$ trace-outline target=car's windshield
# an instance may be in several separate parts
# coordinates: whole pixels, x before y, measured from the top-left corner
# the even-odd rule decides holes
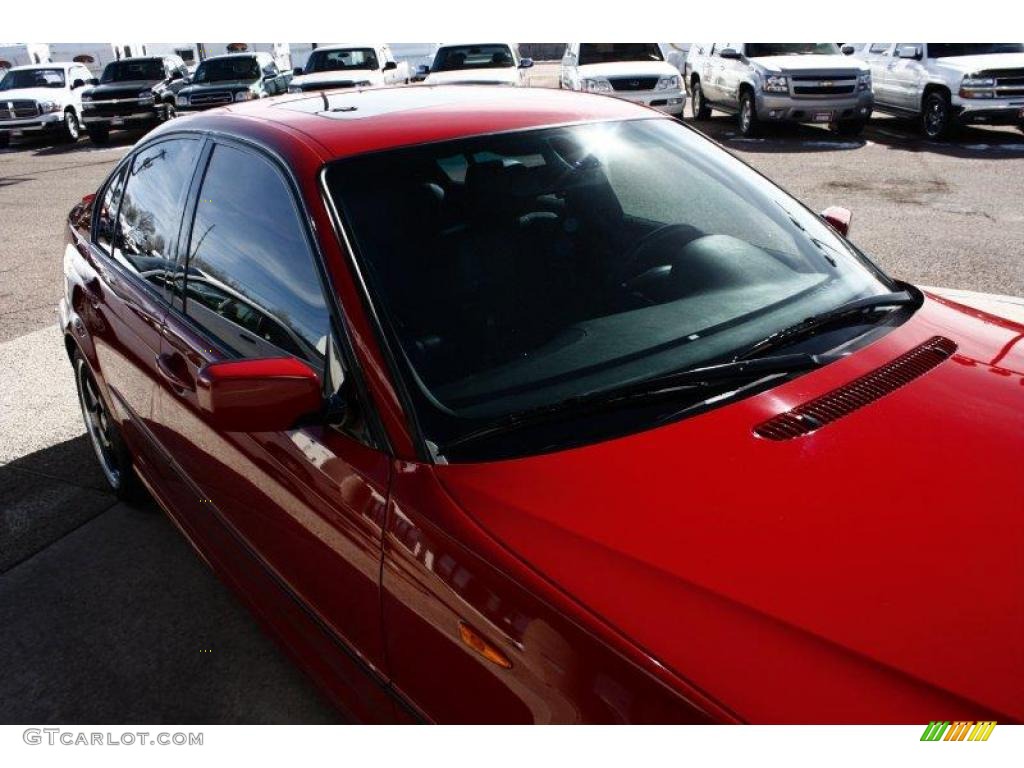
[[[725,359],[772,333],[853,299],[893,289],[817,216],[705,138],[667,119],[641,119],[498,134],[336,161],[327,171],[328,187],[349,228],[377,310],[398,354],[411,391],[418,393],[418,420],[429,440],[442,444],[495,418],[556,403],[583,392],[602,390]]]
[[[817,54],[836,55],[840,53],[839,47],[834,43],[746,43],[745,55],[749,58],[776,56]]]
[[[928,43],[928,57],[933,58],[938,58],[981,55],[1007,53],[1024,53],[1024,44],[1020,43]]]
[[[0,91],[28,88],[63,88],[65,84],[65,75],[63,70],[50,68],[38,68],[40,69],[16,70],[8,71],[0,82]]]
[[[581,43],[577,65],[585,65],[618,62],[653,61],[664,61],[663,55],[657,43]]]
[[[237,80],[251,80],[258,79],[262,73],[256,57],[248,57],[230,57],[209,59],[200,64],[195,73],[194,82],[200,83]]]
[[[165,75],[163,63],[161,59],[140,59],[136,60],[124,60],[110,63],[104,69],[101,79],[102,84],[129,81],[151,81],[162,80]]]
[[[444,46],[438,50],[431,71],[446,71],[466,69],[497,68],[506,68],[514,66],[513,56],[508,45],[502,44],[483,44],[473,45]]]
[[[351,49],[315,50],[310,54],[304,73],[320,72],[354,70],[377,70],[379,66],[377,56],[372,48],[352,48]]]

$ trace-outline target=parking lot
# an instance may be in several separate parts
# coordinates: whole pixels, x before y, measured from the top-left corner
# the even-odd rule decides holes
[[[73,204],[96,187],[139,135],[122,132],[102,149],[83,139],[74,145],[54,145],[38,140],[18,142],[0,153],[0,398],[0,624],[0,722],[331,722],[338,717],[193,553],[178,532],[155,507],[133,508],[117,503],[106,490],[84,434],[70,370],[55,324],[54,309],[60,294],[63,219]],[[858,139],[840,138],[817,126],[780,129],[756,139],[741,139],[731,116],[694,123],[685,119],[816,210],[838,204],[854,211],[851,239],[891,275],[916,284],[1024,296],[1024,134],[1012,128],[966,129],[953,142],[923,141],[912,124],[889,118],[875,119]],[[553,65],[538,65],[532,74],[533,86],[552,86],[556,82]]]

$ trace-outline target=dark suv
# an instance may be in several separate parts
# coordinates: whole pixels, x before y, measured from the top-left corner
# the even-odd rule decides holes
[[[83,93],[83,122],[91,140],[98,144],[107,143],[110,129],[144,127],[148,128],[176,116],[175,95],[185,84],[189,72],[179,56],[126,58],[106,65],[98,85]]]
[[[229,54],[208,58],[200,64],[186,86],[177,94],[176,105],[180,112],[197,111],[241,101],[245,101],[287,92],[292,73],[282,73],[271,55],[265,52]]]

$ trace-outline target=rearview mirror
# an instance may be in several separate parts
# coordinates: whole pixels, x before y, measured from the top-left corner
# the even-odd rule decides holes
[[[898,58],[905,59],[911,59],[916,60],[921,58],[921,52],[918,46],[912,45],[905,45],[907,46],[902,46],[898,49],[897,54]]]
[[[851,211],[845,208],[837,206],[830,206],[820,213],[821,218],[831,226],[840,234],[844,236],[848,236],[852,220],[852,215]]]
[[[736,49],[730,48],[723,48],[719,53],[720,58],[737,60],[741,58],[740,54]]]
[[[224,361],[207,364],[199,371],[196,382],[197,402],[206,421],[218,430],[255,432],[293,429],[302,419],[320,413],[323,402],[319,377],[309,366],[293,357],[275,358]]]

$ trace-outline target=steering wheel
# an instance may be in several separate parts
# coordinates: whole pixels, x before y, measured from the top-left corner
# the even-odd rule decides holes
[[[658,247],[670,239],[685,238],[680,244],[680,248],[706,234],[697,228],[687,224],[674,223],[660,226],[640,238],[622,257],[621,266],[617,269],[616,284],[623,285],[645,272],[657,263],[652,257],[660,255]]]

